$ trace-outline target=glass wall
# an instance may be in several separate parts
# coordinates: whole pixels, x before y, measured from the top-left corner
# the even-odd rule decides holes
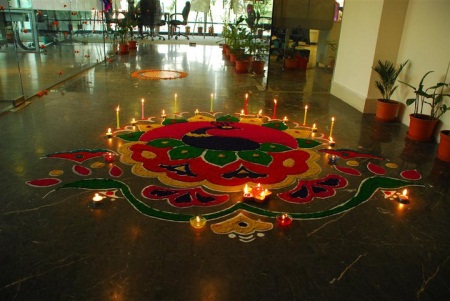
[[[104,61],[108,51],[111,51],[111,43],[105,43],[105,26],[103,10],[103,1],[95,0],[73,0],[69,1],[53,0],[0,0],[0,60],[3,67],[0,76],[0,97],[1,103],[0,111],[7,110],[9,106],[17,105],[21,102],[38,94],[47,89],[84,70]]]
[[[117,30],[117,19],[123,18],[130,8],[138,6],[140,0],[0,0],[0,60],[2,67],[0,74],[0,113],[9,109],[34,96],[42,93],[61,82],[97,64],[104,62],[107,57],[115,54],[116,43],[113,31]],[[246,5],[253,4],[261,16],[271,16],[273,0],[256,1],[230,0],[191,0],[192,4],[187,26],[191,34],[218,35],[222,33],[224,23],[233,22],[240,16],[247,16]],[[172,13],[181,13],[187,0],[160,0],[162,11],[168,19]],[[112,17],[113,22],[107,22],[104,6],[111,4],[108,17]],[[159,30],[166,35],[169,27],[165,25]],[[270,29],[264,35],[270,38]],[[137,34],[137,26],[133,29]]]

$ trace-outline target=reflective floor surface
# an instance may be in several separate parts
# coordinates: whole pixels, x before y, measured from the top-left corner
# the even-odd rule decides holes
[[[332,74],[329,70],[311,67],[306,71],[287,71],[272,57],[268,77],[236,73],[218,46],[160,45],[146,44],[128,56],[119,56],[55,87],[45,95],[33,99],[20,108],[0,117],[1,172],[0,225],[1,300],[445,300],[450,298],[450,246],[449,165],[436,159],[436,143],[415,143],[406,139],[406,127],[400,123],[386,124],[376,122],[373,115],[363,115],[329,93]],[[185,112],[179,119],[192,117],[197,108],[203,117],[211,117],[209,111],[219,112],[216,117],[228,114],[238,118],[248,93],[248,113],[254,115],[261,110],[264,120],[287,118],[286,124],[300,132],[316,123],[319,133],[329,136],[332,127],[336,144],[333,150],[340,151],[336,164],[329,164],[329,154],[318,149],[331,150],[326,143],[307,152],[317,160],[307,167],[309,173],[285,185],[268,185],[273,194],[262,203],[243,199],[243,191],[224,192],[224,187],[209,188],[207,179],[198,185],[208,197],[190,201],[205,201],[195,206],[176,206],[163,198],[156,200],[144,196],[147,187],[174,188],[150,176],[138,176],[138,168],[118,157],[110,170],[102,157],[82,157],[105,149],[117,152],[130,142],[116,137],[108,139],[104,136],[108,128],[125,127],[135,118],[145,125],[161,125],[161,113]],[[171,80],[148,80],[131,77],[131,72],[148,69],[186,72],[187,77]],[[306,183],[314,197],[308,202],[298,204],[283,200],[282,193],[293,190],[298,183]],[[208,219],[204,228],[196,229],[186,220],[170,221],[179,217],[205,215]],[[275,212],[289,212],[294,218],[291,225],[283,226],[275,217]],[[325,178],[331,175],[347,185],[325,189]],[[71,183],[95,183],[87,189],[59,188]],[[227,202],[206,207],[206,201],[225,194]],[[407,187],[409,201],[401,202],[397,196]],[[286,160],[280,163],[281,168],[297,165],[300,161]],[[94,205],[94,193],[105,195],[101,205]],[[56,153],[66,153],[72,160],[47,157]],[[148,152],[140,154],[149,163],[156,154]],[[306,199],[306,193],[299,189],[296,200]],[[380,178],[390,185],[377,186],[375,179]],[[257,154],[275,156],[284,154],[268,151]],[[173,174],[187,172],[174,165]],[[306,147],[316,140],[308,136]],[[273,141],[276,150],[282,142]],[[208,160],[208,155],[195,160]]]

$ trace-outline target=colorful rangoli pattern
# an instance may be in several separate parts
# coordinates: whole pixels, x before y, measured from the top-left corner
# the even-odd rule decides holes
[[[167,70],[140,70],[132,73],[131,76],[135,78],[141,79],[154,80],[169,80],[174,79],[183,78],[187,76],[187,73],[179,71]]]
[[[343,213],[367,201],[379,190],[386,197],[399,195],[397,189],[415,185],[422,175],[416,170],[398,171],[395,163],[390,162],[383,164],[385,158],[351,150],[330,148],[323,136],[311,136],[311,129],[306,127],[288,128],[284,122],[267,118],[265,123],[262,118],[248,118],[240,119],[229,115],[221,116],[200,114],[190,118],[165,119],[163,123],[155,123],[152,118],[137,123],[137,131],[130,125],[116,131],[113,139],[124,140],[117,152],[107,149],[82,149],[50,154],[42,157],[64,159],[70,162],[66,170],[50,170],[49,177],[27,181],[31,187],[51,187],[56,191],[63,189],[81,189],[94,190],[107,200],[125,199],[138,211],[146,216],[163,220],[189,223],[202,210],[201,216],[206,222],[211,221],[210,227],[213,232],[246,242],[265,236],[264,232],[272,230],[277,216],[288,213],[293,220],[303,220],[323,218]],[[355,193],[340,203],[321,211],[304,210],[304,204],[332,198],[349,185],[357,188]],[[269,206],[244,198],[243,187],[259,185],[271,191],[268,195]],[[131,179],[123,176],[128,167],[136,177],[150,178],[154,184],[144,186],[138,195],[125,183]],[[319,162],[328,162],[335,172],[320,177],[321,168]],[[58,177],[64,174],[68,179],[68,170],[82,179],[64,184]],[[157,202],[167,202],[173,210],[160,210]],[[257,216],[268,220],[253,219]],[[99,172],[103,174],[103,178],[98,177]]]

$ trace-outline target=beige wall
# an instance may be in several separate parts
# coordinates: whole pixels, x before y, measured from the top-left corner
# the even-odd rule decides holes
[[[331,93],[340,98],[362,112],[368,112],[367,108],[371,108],[369,101],[379,97],[373,85],[375,79],[371,68],[378,59],[388,59],[399,64],[409,58],[410,63],[401,75],[399,79],[410,81],[415,85],[419,82],[424,73],[430,70],[435,70],[428,78],[427,84],[434,84],[439,80],[443,80],[450,58],[450,0],[346,0],[345,4],[336,65],[331,88]],[[398,90],[392,97],[402,102],[406,99],[414,96],[411,90],[400,84]],[[409,116],[412,108],[407,107],[401,116],[403,124],[409,124]],[[450,112],[447,112],[442,121],[445,128],[450,129]],[[446,80],[450,82],[450,74]],[[393,14],[397,10],[397,15]]]
[[[371,72],[371,68],[375,52],[383,2],[376,0],[347,0],[345,3],[340,35],[338,52],[336,62],[331,89],[331,93],[342,99],[363,113],[369,87]]]
[[[409,0],[409,2],[402,39],[399,51],[398,61],[409,59],[411,64],[403,76],[406,81],[410,82],[416,87],[424,74],[428,71],[433,70],[434,72],[428,76],[425,83],[425,87],[433,85],[439,81],[443,81],[450,59],[450,0]],[[407,89],[404,85],[401,85],[395,95],[398,100],[415,97],[411,89]],[[450,130],[450,110],[443,117],[441,126]],[[402,122],[409,125],[409,116],[412,112],[413,107],[408,107],[402,117]],[[446,83],[450,82],[450,75],[448,73]],[[446,103],[450,106],[450,99],[447,97]]]

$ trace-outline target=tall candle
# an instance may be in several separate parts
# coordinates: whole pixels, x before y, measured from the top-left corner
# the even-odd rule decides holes
[[[141,119],[145,119],[144,106],[144,100],[142,97],[141,101],[141,105],[142,117]]]
[[[177,94],[175,94],[174,97],[174,113],[177,113]]]
[[[211,93],[210,104],[210,112],[213,112],[213,105],[214,95],[215,94]]]
[[[245,94],[244,110],[245,115],[249,114],[248,113],[248,93]]]
[[[333,116],[332,118],[331,121],[332,119],[331,125],[329,137],[333,136],[332,135],[334,124],[335,119]]]
[[[275,119],[276,117],[277,102],[276,98],[275,100],[274,98],[274,107],[272,119]]]
[[[306,123],[307,113],[308,107],[306,104],[305,109],[304,117],[303,124],[304,126]]]
[[[119,115],[119,106],[117,106],[116,110],[116,114],[117,128],[118,129],[120,128]]]

